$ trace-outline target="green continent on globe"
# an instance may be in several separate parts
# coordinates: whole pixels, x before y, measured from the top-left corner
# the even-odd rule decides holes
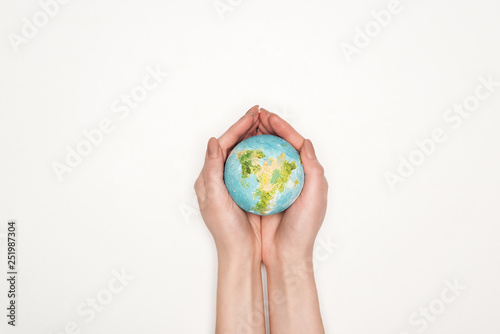
[[[266,157],[264,153],[260,150],[243,150],[236,153],[242,167],[241,172],[243,186],[249,186],[249,183],[244,180],[252,174],[256,176],[259,186],[254,193],[254,199],[257,195],[260,199],[252,209],[264,215],[270,209],[269,207],[277,192],[283,192],[290,177],[293,170],[297,168],[295,161],[287,162],[285,153],[282,153],[277,159],[273,158],[268,158],[263,162],[262,167],[259,163],[262,158]],[[294,182],[294,186],[299,183],[298,179]]]

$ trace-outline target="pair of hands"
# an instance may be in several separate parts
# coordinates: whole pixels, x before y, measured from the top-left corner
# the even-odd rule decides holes
[[[312,143],[299,134],[294,128],[279,116],[257,106],[254,106],[219,138],[210,138],[203,168],[195,184],[195,188],[202,217],[214,238],[219,256],[229,260],[238,259],[261,261],[268,267],[284,263],[290,264],[303,262],[312,259],[314,241],[326,213],[328,187],[323,168],[316,157]],[[225,186],[223,178],[224,163],[232,148],[244,139],[261,134],[268,134],[281,137],[287,141],[300,153],[305,173],[305,181],[301,194],[289,208],[283,212],[268,216],[261,216],[243,211],[232,199]]]

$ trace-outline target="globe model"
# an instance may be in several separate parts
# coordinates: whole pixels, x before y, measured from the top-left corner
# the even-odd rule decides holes
[[[247,139],[236,145],[226,160],[224,175],[224,180],[229,193],[237,205],[246,211],[260,215],[271,215],[285,210],[292,205],[301,192],[304,181],[304,171],[299,154],[292,145],[280,137],[269,135],[257,135]]]

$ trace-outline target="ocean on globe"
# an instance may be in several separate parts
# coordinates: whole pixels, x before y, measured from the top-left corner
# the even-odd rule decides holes
[[[279,137],[270,135],[257,135],[240,142],[232,151],[226,161],[224,172],[224,181],[230,195],[237,205],[246,211],[260,215],[269,215],[282,212],[292,205],[302,190],[304,181],[304,172],[300,155],[294,147],[285,140]]]

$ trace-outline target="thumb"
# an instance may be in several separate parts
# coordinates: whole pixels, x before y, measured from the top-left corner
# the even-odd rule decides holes
[[[207,147],[207,151],[205,159],[205,163],[203,169],[203,174],[205,182],[205,199],[207,200],[220,198],[228,193],[223,180],[224,162],[222,151],[220,147],[219,142],[216,138],[212,137],[209,141]]]
[[[203,170],[206,181],[213,182],[223,182],[223,171],[224,165],[222,152],[220,147],[219,142],[215,137],[211,137],[207,145],[207,151]]]
[[[311,141],[308,139],[306,139],[303,145],[300,153],[304,169],[305,179],[304,186],[301,193],[309,198],[313,196],[326,195],[327,189],[327,184],[326,179],[324,175],[324,169],[317,159],[315,151]]]

